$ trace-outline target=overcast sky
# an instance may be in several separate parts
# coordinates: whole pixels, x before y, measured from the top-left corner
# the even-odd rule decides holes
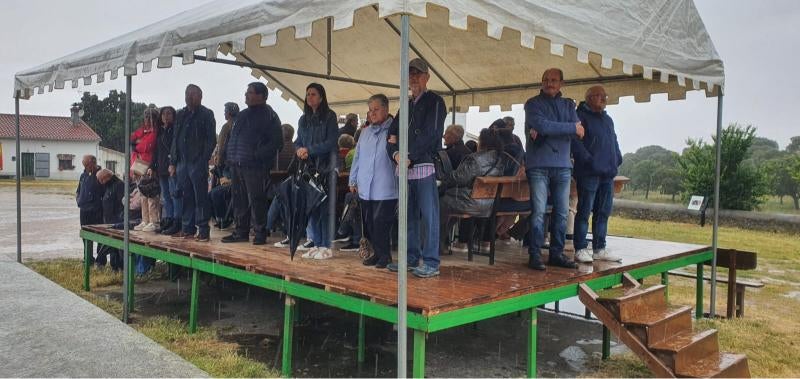
[[[726,86],[723,123],[737,122],[757,126],[759,135],[776,140],[783,149],[791,136],[800,135],[800,126],[796,125],[800,76],[795,73],[800,49],[797,27],[800,23],[800,1],[697,0],[696,4],[714,43],[725,64]],[[34,0],[3,0],[0,16],[0,80],[0,113],[14,113],[13,78],[15,73],[80,50],[149,24],[197,5],[197,0],[141,0],[133,2],[90,0],[52,1]],[[607,108],[615,121],[622,151],[631,152],[642,146],[658,144],[675,151],[683,150],[687,137],[709,137],[714,131],[716,120],[716,98],[706,99],[702,92],[691,92],[684,101],[666,101],[666,96],[653,96],[651,103],[635,104],[632,98],[622,98],[620,104]],[[222,104],[233,100],[244,106],[244,89],[253,79],[246,69],[197,61],[194,65],[174,64],[171,70],[156,69],[133,78],[133,101],[182,107],[184,86],[192,81],[204,88],[204,104],[216,112],[221,125]],[[112,89],[124,90],[124,79],[119,79],[76,89],[56,90],[21,101],[21,113],[68,116],[70,104],[79,100],[82,91],[90,91],[103,98]],[[295,124],[301,112],[294,102],[287,102],[271,93],[269,101],[285,122]],[[468,131],[475,132],[506,113],[495,112],[484,113],[470,112],[467,116]],[[509,114],[523,120],[521,105]]]

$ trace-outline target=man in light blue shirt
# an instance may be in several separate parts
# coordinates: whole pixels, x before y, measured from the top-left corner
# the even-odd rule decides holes
[[[350,192],[357,193],[359,198],[364,226],[364,235],[371,244],[375,254],[363,261],[364,265],[385,268],[391,261],[390,244],[391,228],[386,226],[392,224],[396,216],[398,192],[398,179],[395,173],[395,168],[394,164],[386,153],[386,147],[389,129],[393,119],[389,115],[389,102],[387,97],[381,93],[370,97],[368,103],[369,111],[367,116],[371,126],[362,130],[356,147],[356,151],[350,171],[349,184]]]

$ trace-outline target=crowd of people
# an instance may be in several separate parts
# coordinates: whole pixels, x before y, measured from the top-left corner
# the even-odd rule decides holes
[[[418,58],[409,62],[408,189],[408,207],[398,211],[399,118],[390,114],[388,97],[380,93],[368,98],[366,120],[360,127],[357,114],[348,114],[341,129],[322,85],[313,82],[306,87],[303,112],[297,123],[297,139],[292,125],[282,123],[276,112],[267,104],[268,89],[261,81],[248,84],[245,94],[246,110],[231,102],[224,105],[225,124],[217,136],[214,113],[202,105],[202,89],[190,83],[185,92],[186,106],[177,111],[170,106],[145,111],[143,124],[131,135],[131,179],[137,188],[131,197],[131,209],[138,209],[141,215],[133,230],[171,235],[175,239],[208,242],[212,220],[217,228],[233,230],[221,242],[265,245],[268,236],[283,220],[283,206],[269,174],[273,171],[285,172],[299,162],[313,166],[330,189],[336,186],[338,175],[347,176],[347,188],[342,188],[343,214],[336,215],[336,196],[327,196],[311,213],[304,233],[308,241],[299,246],[303,258],[325,260],[334,256],[335,251],[358,251],[364,265],[395,271],[399,269],[390,252],[397,239],[398,212],[407,211],[408,271],[420,278],[438,276],[441,253],[462,250],[475,236],[486,244],[495,239],[508,239],[510,230],[523,225],[529,254],[528,267],[535,270],[547,269],[540,250],[549,249],[547,265],[569,268],[596,260],[621,261],[606,248],[607,225],[613,202],[613,179],[622,160],[612,119],[605,111],[607,97],[603,86],[590,87],[580,105],[561,95],[564,73],[555,67],[544,71],[540,93],[525,102],[525,142],[514,134],[515,120],[511,117],[500,118],[479,132],[478,141],[464,141],[465,131],[461,125],[443,126],[448,112],[442,97],[426,88],[430,77],[428,63]],[[94,157],[86,156],[76,195],[81,224],[122,223],[124,183],[110,171],[99,167]],[[489,176],[523,176],[527,177],[531,201],[476,199],[471,195],[475,178]],[[501,212],[531,212],[528,219],[513,216],[499,217],[495,231],[477,227],[476,219],[488,217],[493,207]],[[121,269],[120,251],[107,249],[98,252],[95,264],[105,265],[109,254],[112,269]],[[140,275],[151,269],[153,261],[142,257],[135,264]],[[576,252],[572,260],[564,254],[565,240],[571,235]],[[573,179],[578,192],[571,196],[570,185]],[[454,214],[471,215],[457,223]],[[591,251],[587,238],[591,214]],[[288,238],[274,244],[287,248]],[[334,250],[336,240],[346,244]],[[452,232],[458,224],[458,238]]]

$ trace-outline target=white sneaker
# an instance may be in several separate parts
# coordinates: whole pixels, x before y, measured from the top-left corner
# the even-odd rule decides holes
[[[301,245],[297,247],[297,250],[305,251],[310,249],[314,247],[314,245],[313,241],[307,240],[306,242]]]
[[[154,223],[150,223],[148,224],[142,228],[141,227],[141,231],[146,232],[154,232],[156,229],[157,228],[155,224]]]
[[[456,242],[452,242],[450,246],[450,250],[453,252],[462,253],[466,253],[468,250],[467,245],[466,243]]]
[[[617,262],[622,262],[622,258],[618,256],[614,255],[604,248],[595,251],[592,257],[596,260],[608,261]]]
[[[275,243],[274,244],[273,246],[279,248],[285,248],[289,247],[289,242],[288,238],[283,240],[282,240]]]
[[[314,247],[312,247],[300,256],[303,258],[309,259],[313,259],[315,254],[316,254],[319,249],[320,248]]]
[[[141,223],[137,225],[132,229],[136,231],[141,231],[142,229],[148,225],[149,224],[145,222],[141,222]]]
[[[322,247],[321,248],[317,248],[316,251],[312,257],[314,259],[320,260],[329,259],[333,257],[333,250],[329,249],[331,248]]]
[[[587,249],[586,248],[578,250],[575,254],[575,258],[573,259],[577,262],[582,263],[592,263],[593,261],[592,253]]]

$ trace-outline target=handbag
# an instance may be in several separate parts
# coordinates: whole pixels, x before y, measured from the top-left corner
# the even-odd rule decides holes
[[[143,175],[146,173],[150,166],[150,162],[144,161],[146,160],[141,159],[141,157],[137,156],[131,166],[131,172],[132,172],[137,175]]]

